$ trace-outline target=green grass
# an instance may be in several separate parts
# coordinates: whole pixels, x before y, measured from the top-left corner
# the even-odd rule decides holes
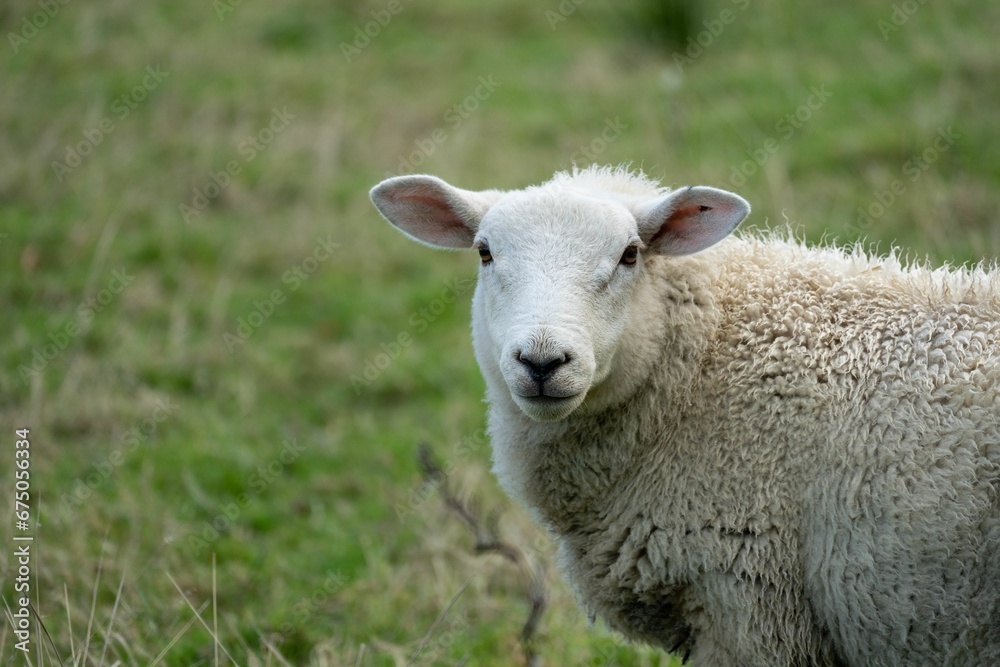
[[[487,5],[410,2],[347,64],[341,48],[386,2],[242,2],[220,20],[212,3],[185,1],[147,7],[119,1],[61,5],[35,37],[2,55],[0,202],[0,304],[6,316],[0,385],[4,489],[10,488],[15,428],[31,428],[32,512],[38,524],[32,593],[55,647],[30,653],[30,664],[76,663],[146,665],[166,649],[161,665],[215,664],[215,643],[192,609],[218,630],[219,643],[238,664],[403,665],[428,636],[416,664],[517,664],[524,657],[517,636],[528,610],[522,580],[500,559],[473,555],[471,535],[420,485],[416,445],[426,440],[451,469],[455,485],[500,518],[501,532],[547,568],[551,600],[535,645],[545,664],[669,665],[663,653],[630,645],[585,618],[556,570],[551,546],[524,511],[504,497],[489,474],[489,445],[473,437],[484,427],[483,388],[468,342],[469,290],[445,305],[441,293],[476,275],[472,257],[414,246],[379,219],[366,191],[442,128],[444,137],[417,167],[466,188],[519,187],[546,179],[616,119],[626,128],[594,157],[598,163],[631,162],[672,185],[703,184],[735,189],[753,203],[752,226],[792,225],[805,239],[903,246],[911,256],[956,264],[1000,255],[997,101],[1000,97],[997,6],[925,4],[885,39],[878,22],[892,20],[892,2],[802,3],[780,7],[724,0],[689,13],[677,2],[664,12],[587,1],[552,29],[546,14],[559,4],[504,0]],[[635,17],[687,17],[692,40],[727,8],[734,17],[693,62],[675,63],[687,45],[676,26],[635,26]],[[180,208],[233,160],[241,171],[186,224]],[[114,126],[72,172],[59,177],[52,167],[106,119]],[[905,166],[948,126],[958,135],[914,181]],[[14,605],[13,519],[4,518],[1,592]],[[240,144],[267,127],[276,108],[295,116],[251,158]],[[364,387],[352,382],[403,332],[411,342]],[[896,179],[905,189],[871,224],[857,225],[857,208],[870,206]],[[40,10],[37,2],[17,1],[0,8],[4,36]],[[447,113],[475,92],[482,76],[500,84],[459,122]],[[823,87],[831,95],[790,133],[780,123]],[[155,66],[170,74],[135,101],[132,91]],[[0,629],[0,663],[16,655],[12,631]],[[93,488],[77,503],[68,499],[90,475]],[[51,343],[43,370],[22,372]],[[12,496],[3,492],[0,515],[13,517]],[[763,166],[742,164],[770,144]],[[116,269],[131,277],[121,290]],[[124,94],[135,108],[115,106]]]

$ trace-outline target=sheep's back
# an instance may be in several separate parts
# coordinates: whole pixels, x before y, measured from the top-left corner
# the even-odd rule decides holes
[[[795,247],[773,249],[750,243],[747,256],[720,275],[722,324],[705,357],[701,387],[708,395],[721,393],[730,413],[718,431],[738,433],[731,446],[765,451],[786,470],[761,470],[772,486],[794,498],[802,492],[801,536],[806,585],[817,614],[851,664],[964,664],[1000,659],[1000,323],[995,275],[981,270],[931,271],[834,253],[829,256]]]

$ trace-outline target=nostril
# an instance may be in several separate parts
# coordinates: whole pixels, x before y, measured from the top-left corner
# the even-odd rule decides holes
[[[543,374],[548,374],[557,367],[565,362],[565,356],[560,356],[560,357],[551,359],[540,367]]]
[[[569,360],[568,355],[562,354],[554,356],[542,357],[536,357],[523,352],[518,355],[518,360],[528,368],[533,378],[537,381],[543,381],[549,377],[555,369],[564,364]]]

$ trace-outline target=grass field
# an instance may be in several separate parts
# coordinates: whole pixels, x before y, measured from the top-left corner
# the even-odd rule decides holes
[[[810,242],[868,242],[939,263],[990,260],[1000,255],[999,4],[873,1],[780,3],[722,0],[692,9],[674,0],[653,13],[641,2],[501,0],[486,4],[402,0],[251,2],[96,3],[14,0],[0,8],[6,50],[0,58],[0,306],[5,315],[0,384],[2,591],[6,615],[17,609],[17,535],[33,535],[30,592],[50,639],[32,621],[29,653],[20,652],[10,622],[0,628],[0,663],[43,665],[389,665],[524,664],[518,633],[529,609],[522,576],[499,557],[473,554],[471,536],[419,477],[416,445],[429,442],[461,496],[474,496],[482,513],[498,516],[500,532],[546,570],[550,603],[532,647],[547,665],[674,665],[665,654],[628,644],[585,617],[557,572],[548,539],[497,488],[489,470],[481,381],[472,356],[467,321],[477,261],[465,253],[438,253],[411,243],[378,218],[366,191],[389,173],[431,172],[467,189],[525,186],[573,164],[630,162],[671,185],[706,184],[738,191],[755,206],[748,226],[791,226]],[[30,531],[16,529],[13,491],[16,429],[30,429]]]

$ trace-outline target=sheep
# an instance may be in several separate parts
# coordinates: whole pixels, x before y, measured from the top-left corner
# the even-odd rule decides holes
[[[751,209],[740,196],[710,187],[667,188],[627,168],[593,167],[558,173],[547,183],[517,191],[466,191],[424,174],[389,178],[370,191],[375,206],[392,225],[419,242],[438,248],[478,249],[481,264],[472,306],[473,350],[486,382],[494,473],[507,493],[525,505],[558,543],[562,568],[583,606],[627,638],[661,647],[700,667],[1000,665],[1000,272],[987,266],[935,269],[856,248],[809,247],[780,232],[731,235]]]

